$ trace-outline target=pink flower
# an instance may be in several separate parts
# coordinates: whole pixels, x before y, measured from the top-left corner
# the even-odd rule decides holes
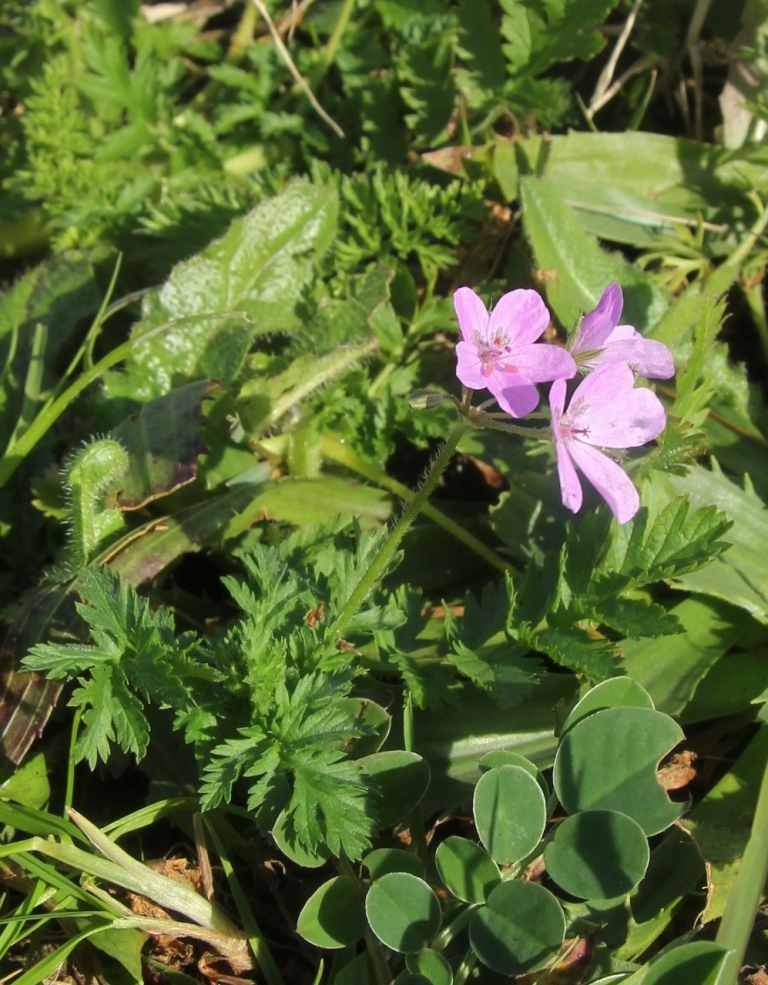
[[[636,374],[649,378],[668,379],[674,375],[675,369],[671,353],[663,343],[645,338],[630,325],[618,325],[623,306],[623,294],[619,285],[611,284],[605,290],[596,308],[585,317],[570,347],[571,352],[582,371],[589,371],[608,362],[628,365]]]
[[[461,287],[454,293],[454,304],[463,338],[457,345],[457,376],[464,385],[473,390],[487,388],[504,411],[517,418],[524,416],[534,410],[540,400],[535,384],[575,376],[576,363],[566,350],[553,346],[535,343],[549,325],[550,319],[547,309],[538,293],[532,290],[515,290],[503,295],[490,313],[478,295],[471,288]]]
[[[665,428],[665,411],[659,399],[648,389],[634,387],[634,375],[629,366],[612,362],[601,366],[581,382],[571,397],[568,410],[564,411],[566,384],[562,379],[552,384],[549,397],[552,417],[552,425],[563,505],[577,513],[583,503],[583,492],[576,470],[577,466],[606,502],[619,523],[624,524],[637,513],[640,505],[639,494],[629,478],[618,464],[600,451],[598,447],[620,449],[640,446],[657,437]]]

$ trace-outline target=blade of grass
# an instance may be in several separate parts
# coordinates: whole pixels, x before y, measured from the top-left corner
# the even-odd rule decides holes
[[[268,985],[285,985],[282,976],[275,962],[265,938],[262,934],[246,896],[235,873],[234,868],[209,814],[203,816],[204,824],[218,855],[244,928],[257,963]]]
[[[768,760],[764,769],[749,841],[746,848],[715,939],[717,943],[729,950],[718,978],[718,985],[735,985],[752,930],[768,872],[768,776]]]
[[[4,486],[21,463],[79,394],[107,370],[127,357],[133,349],[172,326],[194,322],[202,318],[219,318],[225,316],[237,316],[246,317],[240,312],[212,312],[207,314],[184,317],[151,328],[122,344],[103,357],[97,364],[86,370],[54,400],[43,408],[24,433],[16,440],[11,441],[0,459],[0,487]]]
[[[48,337],[48,328],[45,323],[39,322],[35,325],[29,362],[23,391],[22,406],[18,419],[10,438],[9,445],[14,443],[23,432],[27,429],[34,418],[36,409],[39,401],[45,365],[45,353]]]

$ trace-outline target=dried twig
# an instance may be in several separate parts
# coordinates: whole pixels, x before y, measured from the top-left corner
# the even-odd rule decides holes
[[[620,89],[622,81],[630,76],[625,72],[616,83],[611,85],[612,80],[620,56],[628,40],[635,23],[639,9],[644,0],[635,0],[633,7],[623,27],[607,63],[601,73],[587,111],[587,114],[591,120],[597,110],[607,103]]]
[[[298,70],[262,0],[251,0],[266,23],[275,45],[280,53],[293,77],[306,96],[317,113],[334,131],[341,139],[345,136],[344,132],[322,107],[317,100],[306,81]]]
[[[594,95],[587,112],[590,120],[599,109],[600,109],[615,96],[629,78],[646,70],[653,67],[655,63],[652,59],[645,57],[639,59],[619,76],[617,80],[598,97]]]

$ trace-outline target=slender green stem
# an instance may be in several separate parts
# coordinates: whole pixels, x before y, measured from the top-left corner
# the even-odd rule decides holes
[[[321,441],[321,453],[324,458],[329,459],[357,473],[370,481],[391,492],[407,503],[412,501],[416,494],[405,485],[392,478],[382,471],[366,462],[336,436],[331,434],[324,434]],[[433,505],[427,502],[421,507],[424,514],[494,567],[503,572],[512,571],[513,567],[494,551]]]
[[[766,762],[759,792],[750,838],[745,851],[716,936],[716,942],[729,950],[718,978],[718,985],[736,985],[739,972],[750,936],[768,872],[768,779],[768,762]]]
[[[75,712],[73,718],[67,766],[66,786],[64,800],[64,816],[67,817],[68,810],[72,807],[74,792],[74,774],[76,758],[75,753],[80,723],[82,711],[79,707]]]
[[[749,254],[768,225],[768,207],[764,206],[757,195],[749,195],[751,199],[755,204],[760,214],[757,220],[737,248],[723,264],[727,267],[734,267],[739,265]]]
[[[203,820],[221,863],[251,947],[257,963],[268,985],[284,985],[284,980],[274,960],[266,940],[261,932],[246,896],[235,873],[234,868],[210,815],[204,815]]]
[[[336,621],[335,631],[341,638],[363,601],[379,580],[403,537],[424,506],[450,461],[462,437],[472,428],[461,419],[454,427],[440,451],[434,460],[422,485],[410,501],[386,541],[357,585]]]
[[[355,0],[344,0],[332,32],[317,65],[311,74],[311,83],[315,88],[322,79],[333,62],[354,8]]]
[[[427,849],[427,841],[423,814],[418,804],[410,813],[411,846],[422,861],[426,861]],[[411,752],[415,751],[415,737],[412,693],[407,689],[404,703],[403,716],[404,747],[406,751]]]
[[[453,981],[454,985],[464,985],[476,963],[477,959],[473,951],[470,948],[466,953],[455,973]]]

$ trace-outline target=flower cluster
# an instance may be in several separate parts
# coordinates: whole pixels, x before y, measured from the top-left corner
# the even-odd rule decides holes
[[[631,519],[640,507],[638,492],[619,464],[600,449],[625,449],[642,445],[661,435],[666,421],[663,405],[651,390],[635,387],[635,375],[667,380],[675,373],[670,351],[661,343],[643,338],[632,326],[619,324],[623,303],[622,289],[613,283],[605,290],[595,310],[586,315],[567,349],[538,342],[551,321],[546,307],[536,290],[516,290],[504,295],[490,313],[476,293],[467,287],[457,290],[453,299],[463,339],[457,344],[457,377],[468,390],[488,389],[504,412],[516,419],[531,413],[540,402],[536,383],[552,382],[549,396],[552,432],[563,504],[575,513],[582,507],[583,493],[577,470],[597,489],[621,524]],[[567,382],[579,373],[585,376],[572,393],[566,409]]]

